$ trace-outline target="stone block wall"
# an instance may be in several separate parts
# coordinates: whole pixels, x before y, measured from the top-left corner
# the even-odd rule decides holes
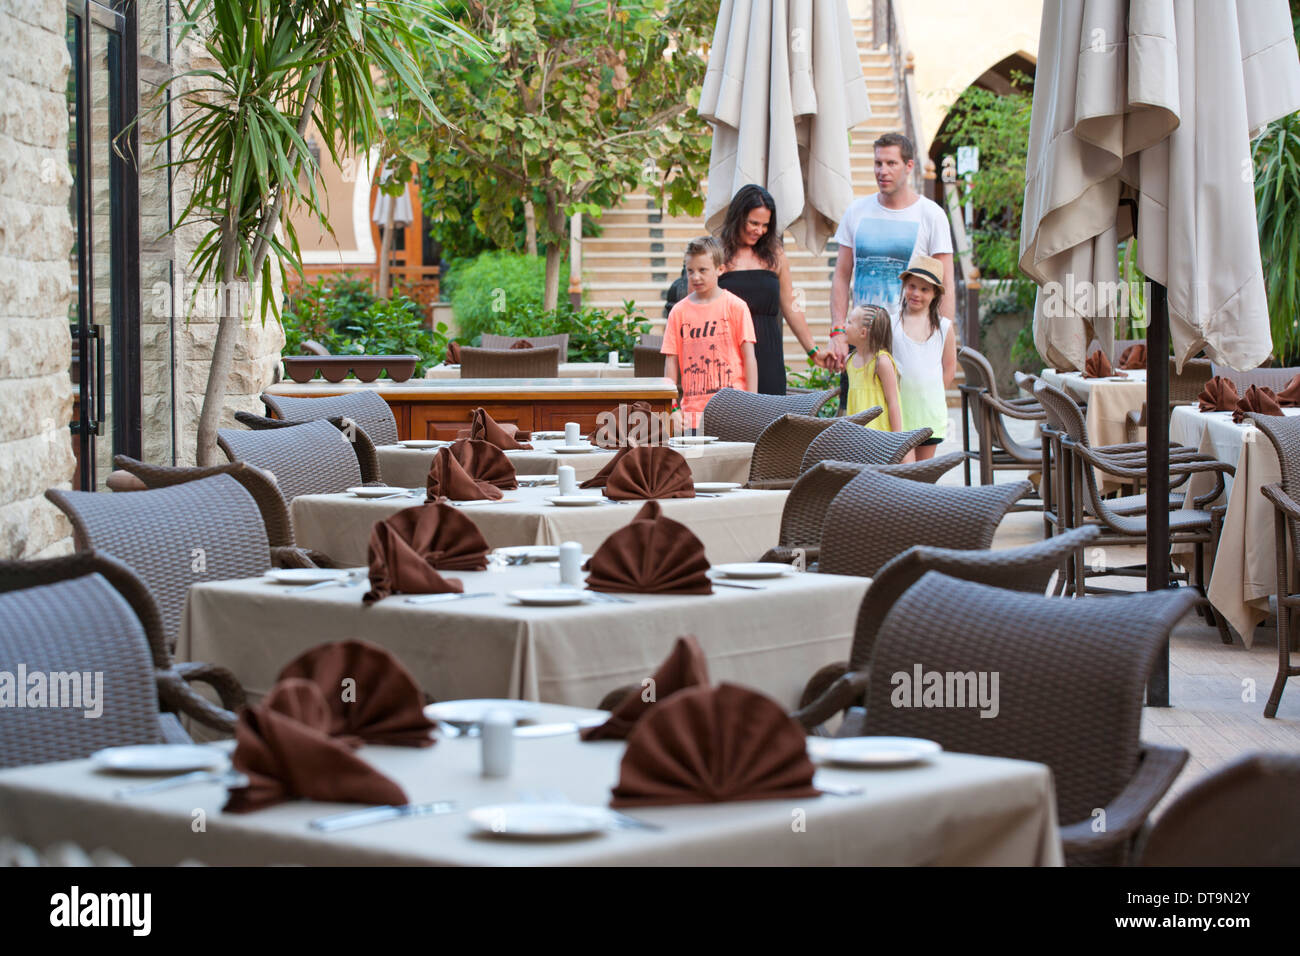
[[[46,487],[69,487],[75,466],[69,429],[73,398],[70,377],[71,343],[68,315],[73,293],[69,261],[74,237],[68,204],[72,179],[68,170],[66,85],[70,61],[64,39],[65,5],[53,0],[0,0],[0,35],[5,38],[6,55],[0,63],[0,558],[31,558],[51,556],[71,550],[70,527],[62,514],[42,497]]]

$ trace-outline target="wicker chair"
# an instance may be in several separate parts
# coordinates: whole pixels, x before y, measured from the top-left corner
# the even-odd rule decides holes
[[[1134,838],[1187,760],[1186,750],[1145,744],[1140,739],[1145,683],[1171,630],[1197,600],[1190,589],[1165,590],[1100,600],[1068,601],[1010,592],[929,571],[898,600],[879,628],[872,654],[862,730],[865,735],[902,735],[933,739],[949,751],[1046,763],[1052,772],[1065,857],[1071,865],[1116,865],[1127,860]],[[917,667],[940,674],[980,676],[997,674],[996,719],[983,719],[981,706],[893,706],[898,673],[910,679]]]
[[[657,350],[661,348],[663,343],[663,334],[658,334],[643,333],[638,336],[637,346],[652,347]]]
[[[535,348],[545,348],[554,347],[559,349],[560,362],[566,361],[569,349],[569,333],[541,336],[509,336],[483,333],[480,340],[480,348],[485,349],[510,349],[520,342],[528,341]]]
[[[127,567],[109,555],[92,552],[30,562],[0,561],[0,670],[14,671],[21,662],[30,673],[56,671],[101,674],[103,680],[98,719],[85,720],[83,708],[42,707],[11,714],[0,740],[0,767],[83,758],[103,747],[143,743],[191,742],[176,717],[182,713],[209,727],[228,734],[234,732],[234,709],[245,704],[244,690],[228,670],[210,664],[175,663],[167,646],[159,611],[145,585]],[[206,682],[217,691],[223,706],[216,706],[190,687],[192,681]]]
[[[816,416],[822,407],[835,396],[834,390],[792,394],[781,396],[753,393],[724,387],[713,395],[702,412],[700,430],[702,434],[716,436],[723,441],[756,443],[766,427],[786,413]]]
[[[959,550],[987,550],[1004,515],[1029,487],[1029,482],[974,487],[929,485],[886,474],[874,469],[865,469],[845,485],[827,508],[820,554],[820,572],[871,577],[889,560],[915,544]]]
[[[824,418],[788,413],[777,419],[765,428],[754,447],[747,488],[789,489],[802,472],[806,451],[810,442],[833,424],[841,420],[864,426],[882,413],[882,408],[875,406],[847,419]]]
[[[1231,379],[1234,383],[1239,395],[1244,394],[1250,385],[1269,388],[1276,392],[1281,391],[1300,371],[1300,367],[1258,368],[1245,371],[1241,371],[1211,362],[1210,370],[1200,384],[1214,376],[1220,376]]]
[[[900,463],[909,452],[931,437],[932,432],[928,428],[896,433],[863,428],[846,419],[836,419],[832,425],[824,430],[808,444],[799,471],[805,471],[818,461],[832,460],[884,465]]]
[[[634,347],[633,355],[634,376],[638,378],[648,377],[653,378],[664,378],[666,356],[660,351],[658,346],[638,345]]]
[[[280,428],[258,431],[218,430],[218,445],[231,461],[247,462],[271,473],[288,503],[300,495],[337,493],[362,484],[363,479],[358,456],[354,451],[354,444],[330,421],[317,420]]]
[[[342,417],[332,417],[326,420],[336,427],[352,445],[357,461],[363,484],[384,484],[376,446],[366,431],[356,421]],[[235,413],[236,420],[251,430],[258,431],[293,427],[307,422],[288,421],[277,418],[269,418],[241,411]]]
[[[272,416],[283,420],[293,422],[340,418],[349,419],[361,427],[376,445],[390,445],[400,441],[396,419],[389,404],[373,390],[366,389],[342,395],[314,398],[293,398],[272,395],[264,392],[260,397]]]
[[[460,371],[462,379],[509,378],[558,378],[561,350],[556,346],[527,349],[492,349],[463,346],[461,350],[461,360]]]
[[[1300,790],[1300,755],[1285,753],[1247,753],[1199,781],[1175,799],[1163,812],[1147,833],[1136,855],[1141,866],[1252,867],[1300,866],[1300,802],[1295,799]]]
[[[1274,507],[1277,617],[1277,632],[1279,659],[1278,671],[1264,711],[1266,718],[1275,717],[1287,679],[1300,674],[1300,665],[1291,665],[1291,653],[1297,640],[1295,611],[1300,607],[1300,536],[1300,419],[1249,413],[1248,417],[1271,441],[1276,451],[1281,473],[1281,482],[1264,486],[1260,492]]]
[[[880,625],[897,599],[928,571],[937,571],[949,576],[1014,591],[1043,594],[1053,574],[1058,573],[1063,584],[1065,564],[1076,547],[1084,547],[1100,534],[1097,528],[1076,529],[1032,545],[1011,549],[976,551],[914,546],[884,564],[875,576],[859,610],[849,661],[825,666],[810,679],[802,695],[799,709],[791,715],[811,733],[823,733],[821,725],[838,713],[846,713],[836,736],[855,736],[861,729],[863,696],[869,679],[871,657]]]
[[[1057,503],[1057,524],[1062,527],[1078,527],[1095,520],[1104,531],[1097,545],[1144,545],[1147,537],[1146,495],[1134,495],[1114,501],[1102,497],[1097,486],[1097,472],[1126,481],[1146,480],[1145,444],[1094,449],[1089,446],[1083,414],[1067,394],[1041,381],[1034,387],[1048,417],[1043,431],[1049,441],[1055,487],[1051,496]],[[1202,472],[1215,473],[1215,488],[1193,500],[1194,508],[1175,508],[1169,512],[1169,544],[1192,544],[1194,557],[1193,578],[1198,591],[1204,597],[1204,544],[1217,542],[1226,506],[1206,507],[1224,491],[1223,474],[1235,471],[1230,465],[1196,453],[1175,459],[1171,450],[1170,475],[1180,477]],[[1076,556],[1073,590],[1077,595],[1103,590],[1085,584],[1089,571],[1080,554]],[[1230,634],[1206,602],[1203,607],[1225,643],[1233,643]],[[1145,571],[1102,567],[1093,573],[1131,576]],[[1166,506],[1173,506],[1182,499],[1170,499]]]
[[[1035,398],[1004,399],[999,395],[995,374],[986,357],[972,348],[958,348],[957,358],[964,371],[965,384],[961,386],[963,409],[963,452],[967,458],[964,468],[965,485],[971,485],[969,460],[979,460],[979,484],[992,484],[995,470],[1036,470],[1040,462],[1039,444],[1023,445],[1010,437],[1005,418],[1040,422],[1045,420],[1041,406]],[[977,451],[970,448],[970,421],[974,421],[979,447]]]
[[[1190,359],[1185,362],[1181,373],[1177,370],[1175,361],[1171,358],[1169,362],[1169,406],[1171,410],[1180,405],[1196,404],[1200,392],[1206,383],[1212,376],[1212,363],[1205,359]],[[1139,441],[1139,429],[1146,426],[1147,407],[1144,401],[1140,409],[1128,411],[1125,424],[1126,441],[1131,443]]]
[[[332,354],[326,346],[314,340],[306,340],[301,343],[301,354],[308,355],[329,356]]]
[[[143,582],[157,602],[168,647],[174,648],[188,588],[195,583],[245,578],[260,575],[273,566],[266,524],[256,501],[233,474],[218,473],[167,487],[117,494],[48,489],[45,496],[67,514],[72,523],[77,551],[105,551],[127,565]]]

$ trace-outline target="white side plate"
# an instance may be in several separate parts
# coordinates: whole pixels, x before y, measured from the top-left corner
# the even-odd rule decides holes
[[[306,585],[338,580],[348,577],[348,569],[294,568],[292,569],[273,569],[266,572],[266,576],[274,583],[290,585]]]
[[[421,439],[414,439],[412,440],[405,440],[398,442],[402,447],[410,449],[424,449],[437,448],[449,445],[451,443],[443,440]]]
[[[426,706],[422,712],[428,719],[461,725],[479,723],[487,713],[497,710],[504,710],[514,714],[518,721],[532,720],[539,712],[540,708],[536,702],[524,701],[513,699],[463,699],[437,702]]]
[[[574,454],[587,453],[606,450],[590,444],[583,444],[571,445],[559,444],[551,446],[551,450],[560,454]]]
[[[824,762],[848,766],[869,767],[887,767],[902,766],[924,761],[943,750],[937,742],[920,738],[878,736],[874,737],[839,738],[808,737],[808,751],[811,757]]]
[[[588,598],[587,593],[581,590],[565,588],[551,588],[549,589],[531,589],[508,592],[507,597],[515,600],[524,605],[531,606],[567,606],[585,603]]]
[[[691,436],[674,436],[669,443],[688,444],[704,444],[713,443],[719,441],[718,436],[701,436],[697,435]]]
[[[743,487],[741,483],[733,482],[695,482],[694,487],[695,491],[705,493],[725,493],[735,491]]]
[[[725,577],[748,579],[763,579],[781,577],[793,573],[793,567],[786,564],[762,562],[738,563],[715,565],[710,569]]]
[[[369,499],[400,495],[409,492],[410,489],[386,486],[359,486],[346,489],[348,493],[356,497]]]
[[[206,746],[179,744],[160,744],[156,745],[136,745],[108,748],[93,753],[90,758],[99,769],[128,773],[179,773],[226,766],[228,757],[216,749]]]
[[[607,808],[561,804],[504,804],[493,806],[485,806],[473,809],[467,815],[474,829],[481,833],[504,838],[547,839],[585,836],[608,830],[613,820]]]
[[[558,496],[552,496],[546,499],[555,505],[565,507],[590,507],[605,503],[605,498],[601,496],[587,495],[562,495]]]

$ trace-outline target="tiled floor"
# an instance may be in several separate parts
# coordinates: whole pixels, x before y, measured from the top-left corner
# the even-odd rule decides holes
[[[1300,753],[1300,678],[1293,679],[1283,695],[1277,718],[1265,719],[1262,712],[1277,670],[1276,632],[1270,621],[1257,629],[1249,651],[1239,641],[1232,646],[1222,645],[1216,629],[1208,626],[1199,616],[1191,615],[1177,626],[1171,639],[1170,708],[1144,708],[1143,738],[1149,742],[1184,747],[1190,752],[1189,762],[1162,805],[1207,773],[1238,756],[1252,751],[1267,750]],[[1041,516],[1030,511],[1008,514],[995,538],[994,547],[1012,547],[1041,539],[1043,532]],[[939,447],[938,454],[961,450],[960,430],[950,429],[954,434]],[[962,470],[958,468],[944,476],[943,484],[962,484]],[[1000,483],[1026,477],[1019,472],[998,472],[994,479]],[[1142,562],[1142,555],[1134,548],[1130,557],[1134,563]],[[1125,579],[1136,589],[1142,586],[1141,578]],[[1271,539],[1262,546],[1273,547]]]

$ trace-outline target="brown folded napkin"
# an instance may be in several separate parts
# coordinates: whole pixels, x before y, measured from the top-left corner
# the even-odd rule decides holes
[[[305,679],[318,686],[329,709],[329,735],[355,747],[363,743],[399,746],[426,747],[434,743],[429,732],[436,726],[423,714],[424,696],[411,674],[391,652],[374,644],[357,640],[345,640],[323,644],[297,657],[281,671],[278,680]]]
[[[588,587],[594,590],[619,592],[712,594],[712,583],[706,573],[710,566],[701,541],[685,525],[662,516],[661,507],[657,501],[648,501],[629,524],[609,535],[592,556],[585,567],[590,573],[586,580]]]
[[[435,456],[426,485],[428,501],[441,495],[455,500],[496,499],[501,496],[498,490],[512,490],[519,487],[514,467],[503,451],[488,442],[480,440],[460,439],[438,452]],[[449,462],[454,462],[476,485],[478,493],[472,493]],[[450,486],[442,484],[444,473],[456,482]],[[450,491],[466,494],[462,499]],[[434,487],[435,477],[439,483]]]
[[[1300,406],[1300,374],[1296,374],[1276,396],[1279,405],[1283,407],[1291,407]]]
[[[458,431],[458,440],[468,439],[485,441],[500,449],[532,449],[532,445],[525,441],[531,437],[531,432],[520,431],[516,425],[496,423],[483,407],[474,410],[470,428]]]
[[[1254,412],[1266,415],[1277,416],[1282,416],[1283,412],[1272,389],[1266,387],[1251,385],[1239,400],[1233,414],[1233,420],[1236,424],[1244,421],[1247,412]]]
[[[615,707],[604,724],[582,730],[580,736],[585,741],[608,739],[625,739],[636,724],[652,706],[677,692],[690,687],[709,684],[707,662],[695,636],[689,635],[677,639],[671,652],[655,672],[649,685],[637,689]]]
[[[774,701],[757,691],[725,682],[713,688],[697,687],[680,691],[649,711],[629,737],[610,805],[614,807],[667,805],[765,799],[795,799],[820,795],[813,783],[814,767],[807,754],[805,731]]]
[[[630,448],[614,465],[607,478],[605,495],[613,499],[695,498],[694,480],[689,464],[677,450],[663,446]]]
[[[580,484],[580,488],[606,487],[610,475],[615,467],[633,448],[623,447],[618,450],[612,459],[593,476]]]
[[[328,802],[350,802],[383,805],[403,805],[409,801],[401,787],[355,755],[344,742],[329,737],[330,710],[319,687],[311,681],[295,678],[278,682],[260,705],[244,708],[239,715],[235,733],[237,744],[232,759],[233,768],[248,777],[248,785],[230,789],[225,812],[246,813],[298,798]]]
[[[592,443],[605,448],[625,447],[632,442],[631,435],[637,435],[636,444],[657,444],[669,438],[666,428],[651,424],[655,413],[649,402],[638,401],[631,404],[621,403],[610,413],[601,412],[597,417],[598,426],[592,436]],[[612,415],[612,421],[605,416]]]
[[[446,364],[453,364],[457,365],[461,363],[460,345],[454,341],[447,344],[444,360]]]
[[[1084,378],[1090,378],[1110,377],[1116,375],[1107,356],[1102,351],[1098,350],[1090,354],[1085,361]]]
[[[443,498],[460,501],[467,500],[496,500],[503,496],[502,490],[489,482],[474,479],[452,453],[449,447],[443,447],[435,455],[426,479],[426,500],[432,502]]]
[[[1126,370],[1132,370],[1145,369],[1147,359],[1146,346],[1142,344],[1135,344],[1125,348],[1120,357],[1119,368]]]
[[[457,570],[482,570],[486,568],[487,544],[470,518],[455,508],[443,503],[429,503],[400,511],[374,525],[369,543],[369,571],[370,589],[362,599],[368,604],[398,593],[408,594],[462,592],[464,587],[458,579],[442,577],[436,569]]]
[[[1235,385],[1232,380],[1221,376],[1215,376],[1206,382],[1198,396],[1198,404],[1200,412],[1221,411],[1232,411],[1236,409],[1238,397]]]

